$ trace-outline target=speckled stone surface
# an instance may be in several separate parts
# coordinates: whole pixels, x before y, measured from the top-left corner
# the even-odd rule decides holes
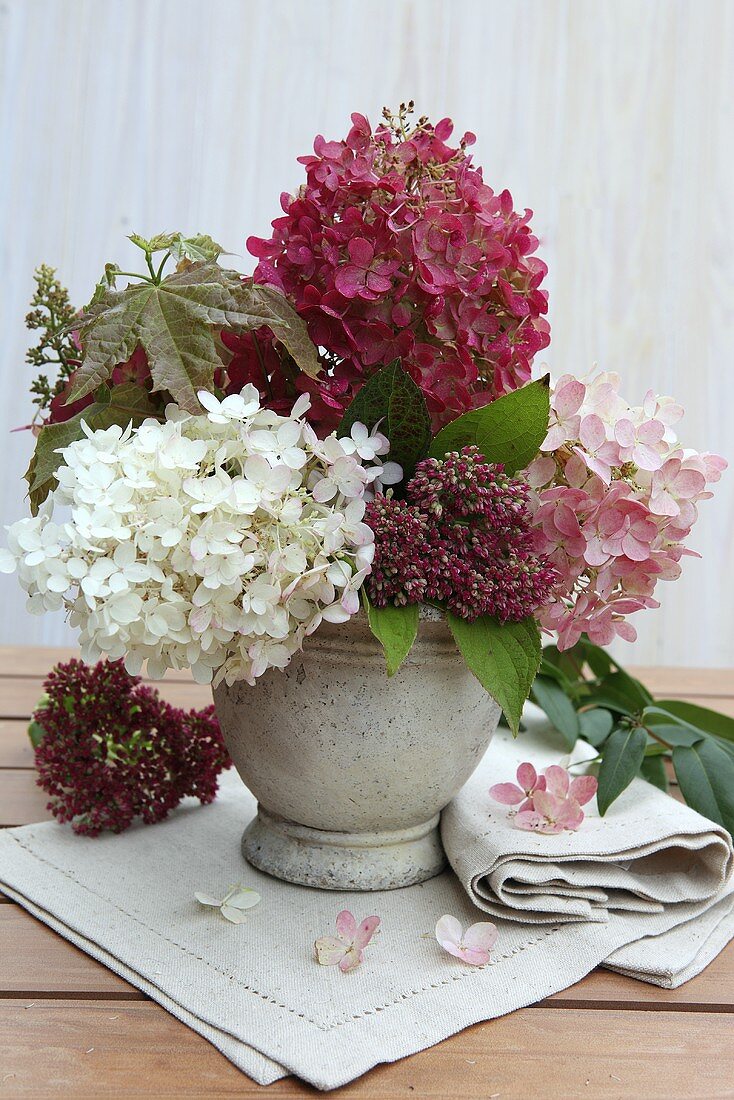
[[[252,688],[243,683],[217,686],[213,694],[225,741],[241,777],[258,799],[260,812],[243,837],[243,854],[257,867],[286,880],[324,888],[363,890],[394,888],[425,880],[443,869],[445,861],[437,831],[438,815],[472,773],[486,751],[499,719],[500,709],[464,665],[445,621],[435,616],[422,618],[414,647],[397,675],[387,678],[383,653],[361,613],[345,624],[323,624],[284,671],[270,670]]]

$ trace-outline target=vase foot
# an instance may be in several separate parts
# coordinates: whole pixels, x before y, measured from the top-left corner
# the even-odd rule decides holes
[[[370,833],[348,833],[323,831],[294,823],[270,814],[260,806],[257,815],[248,826],[242,838],[242,852],[248,862],[260,870],[286,881],[323,889],[354,891],[386,890],[409,886],[432,878],[443,870],[447,863],[439,835],[439,814],[425,823],[405,829]]]

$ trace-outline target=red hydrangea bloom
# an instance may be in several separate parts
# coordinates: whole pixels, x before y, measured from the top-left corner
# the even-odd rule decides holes
[[[418,464],[415,475],[407,484],[405,502],[380,496],[366,506],[365,521],[375,532],[375,554],[371,574],[365,582],[370,601],[378,607],[433,601],[469,621],[486,614],[505,622],[522,620],[548,601],[558,579],[556,571],[536,549],[537,533],[532,529],[528,503],[529,485],[505,475],[501,465],[486,463],[477,447],[465,447],[461,453],[453,452],[443,460],[427,459]]]
[[[76,659],[53,668],[44,685],[47,696],[34,713],[34,728],[42,735],[35,751],[39,777],[37,781],[50,797],[48,808],[60,822],[71,822],[75,832],[95,837],[103,830],[124,831],[138,815],[146,824],[160,821],[188,795],[208,804],[216,797],[218,773],[232,765],[225,748],[213,707],[186,712],[173,707],[124,669],[122,662],[101,662],[91,667]]]
[[[529,228],[530,211],[516,213],[509,192],[494,193],[466,151],[475,136],[466,133],[457,146],[448,144],[453,128],[448,118],[433,126],[424,118],[410,131],[403,107],[397,118],[385,112],[385,121],[374,132],[364,115],[352,114],[352,127],[343,142],[316,137],[313,155],[299,158],[306,171],[306,181],[295,194],[280,197],[284,215],[274,221],[270,239],[248,238],[248,249],[259,261],[253,279],[281,288],[306,322],[314,343],[323,349],[326,373],[320,385],[287,376],[271,361],[272,338],[240,341],[235,354],[248,365],[239,367],[260,389],[264,400],[280,401],[284,389],[292,401],[300,387],[322,395],[309,416],[327,432],[337,425],[342,410],[373,371],[397,356],[426,394],[435,427],[528,381],[534,354],[549,343],[546,292],[540,289],[547,266],[533,255],[538,243]]]

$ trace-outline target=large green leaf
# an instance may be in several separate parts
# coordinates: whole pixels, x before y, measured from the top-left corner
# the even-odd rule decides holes
[[[599,769],[597,798],[600,815],[604,815],[612,803],[626,788],[639,772],[644,756],[647,738],[644,728],[637,727],[622,727],[612,732],[605,743],[603,759]]]
[[[417,634],[419,619],[419,605],[409,605],[398,607],[390,604],[383,608],[374,607],[365,596],[364,601],[366,605],[369,625],[374,635],[380,642],[385,653],[388,676],[393,676],[398,670],[411,649]]]
[[[42,428],[36,442],[36,447],[25,477],[28,483],[31,512],[36,514],[41,503],[56,486],[56,471],[63,460],[59,451],[81,437],[83,433],[81,425],[83,420],[93,430],[107,428],[115,424],[125,427],[130,423],[136,426],[148,417],[157,415],[147,392],[138,383],[126,382],[107,391],[105,400],[98,401],[90,405],[65,422],[48,425]]]
[[[704,816],[726,827],[730,832],[734,832],[734,759],[709,737],[694,746],[677,746],[673,751],[673,762],[680,789],[687,803]]]
[[[548,430],[549,416],[549,375],[540,380],[530,383],[478,409],[465,413],[439,431],[431,444],[429,453],[432,457],[441,458],[448,452],[460,450],[466,445],[476,445],[489,462],[504,464],[506,472],[511,474],[526,467],[536,456]]]
[[[528,618],[518,622],[501,624],[495,619],[485,616],[470,622],[448,613],[447,620],[458,647],[468,667],[503,710],[508,726],[517,736],[523,706],[528,696],[540,664],[541,650],[539,631],[534,619]]]
[[[284,343],[300,367],[312,375],[318,371],[316,350],[305,335],[303,322],[278,292],[244,282],[236,272],[224,270],[215,263],[203,261],[170,275],[158,284],[148,281],[132,283],[120,291],[110,288],[100,294],[76,325],[82,339],[83,357],[68,403],[90,394],[108,380],[116,365],[128,360],[139,344],[145,349],[155,389],[168,391],[183,409],[200,413],[197,390],[213,388],[214,372],[222,366],[217,339],[221,328],[247,331],[268,325]]]
[[[553,725],[563,736],[568,748],[573,748],[580,733],[579,717],[571,701],[557,681],[550,677],[539,674],[535,678],[530,697],[545,713]]]
[[[379,423],[380,429],[390,441],[389,458],[401,465],[406,479],[410,477],[418,461],[426,456],[431,438],[431,422],[423,393],[397,359],[375,373],[361,388],[346,410],[337,430],[339,436],[348,435],[354,423],[361,422],[371,429]]]

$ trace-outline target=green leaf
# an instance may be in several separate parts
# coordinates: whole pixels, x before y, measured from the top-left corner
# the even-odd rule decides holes
[[[210,261],[216,261],[223,251],[222,247],[213,240],[209,235],[201,234],[190,237],[185,237],[180,234],[175,234],[170,244],[159,245],[156,251],[162,248],[169,248],[173,257],[176,261],[187,260],[191,262]]]
[[[619,668],[615,661],[614,663],[609,654],[601,647],[590,642],[587,638],[583,638],[579,644],[584,659],[589,666],[596,677],[603,677],[609,674],[615,666]]]
[[[607,708],[618,714],[631,716],[641,713],[652,701],[652,697],[640,682],[621,670],[617,670],[602,679],[598,685],[592,688],[587,698],[596,705]]]
[[[37,749],[45,735],[45,730],[36,719],[32,719],[28,727],[28,734],[31,744],[34,749]]]
[[[322,368],[317,349],[309,336],[305,323],[281,292],[272,287],[259,285],[249,282],[247,286],[254,308],[268,315],[268,319],[263,322],[283,345],[301,372],[314,379],[318,377]]]
[[[581,736],[596,748],[601,747],[611,732],[614,725],[613,715],[607,710],[602,708],[595,708],[587,711],[580,711],[578,715]]]
[[[709,737],[694,746],[679,746],[673,749],[673,762],[680,789],[687,803],[704,816],[726,827],[730,832],[734,831],[734,759]]]
[[[476,445],[490,463],[503,463],[508,474],[524,469],[537,455],[548,429],[549,417],[549,375],[540,380],[530,383],[478,409],[465,413],[441,429],[432,442],[429,453],[432,457],[443,458],[446,453],[459,450],[468,445]]]
[[[536,622],[532,617],[520,621],[502,624],[487,615],[470,622],[448,613],[446,619],[467,666],[501,707],[513,735],[517,735],[522,710],[539,667],[541,656],[540,636]]]
[[[665,762],[663,756],[649,756],[644,759],[641,765],[640,772],[641,776],[648,782],[667,793],[669,788],[669,784],[665,767]]]
[[[393,676],[398,670],[411,649],[417,635],[419,620],[419,605],[409,605],[398,607],[390,604],[383,608],[377,608],[368,601],[363,589],[363,595],[371,631],[381,644],[385,653],[388,676]]]
[[[666,724],[662,720],[655,721],[651,718],[643,715],[643,720],[649,728],[664,741],[667,745],[672,746],[684,745],[688,746],[693,745],[703,740],[706,735],[701,731],[694,730],[688,727],[680,725]]]
[[[604,746],[604,756],[599,770],[597,799],[600,814],[603,816],[613,802],[626,788],[638,773],[643,760],[646,744],[646,733],[640,726],[619,728],[611,733]]]
[[[346,410],[337,429],[337,436],[347,436],[355,422],[361,422],[371,429],[380,422],[380,429],[390,441],[389,459],[402,465],[405,480],[410,477],[417,463],[426,456],[431,438],[431,422],[424,395],[408,373],[402,367],[397,359],[375,373],[361,388]]]
[[[127,382],[106,391],[107,400],[94,402],[67,421],[48,425],[42,428],[37,438],[35,450],[25,477],[28,483],[31,512],[36,515],[41,503],[56,486],[56,471],[64,459],[58,451],[82,437],[83,433],[81,425],[83,420],[92,429],[107,428],[115,424],[125,427],[131,422],[136,426],[149,416],[156,416],[156,411],[147,392],[135,382]]]
[[[146,352],[155,390],[168,391],[181,407],[193,413],[201,412],[196,391],[213,387],[214,372],[223,365],[218,352],[218,334],[222,328],[249,331],[267,325],[288,347],[300,367],[308,372],[318,369],[316,351],[312,344],[307,356],[299,343],[308,340],[304,325],[281,294],[244,282],[236,272],[223,270],[216,263],[193,263],[185,270],[172,274],[158,284],[146,281],[130,284],[122,290],[109,289],[74,323],[81,336],[84,355],[68,404],[94,391],[110,377],[116,365],[127,361],[140,344]]]
[[[553,679],[547,676],[537,675],[532,687],[531,698],[546,714],[553,725],[563,736],[568,748],[573,749],[580,732],[579,719],[576,711],[572,703],[559,684]]]
[[[690,726],[727,740],[734,741],[734,718],[707,708],[678,700],[657,700],[656,706],[666,712],[685,722]]]

